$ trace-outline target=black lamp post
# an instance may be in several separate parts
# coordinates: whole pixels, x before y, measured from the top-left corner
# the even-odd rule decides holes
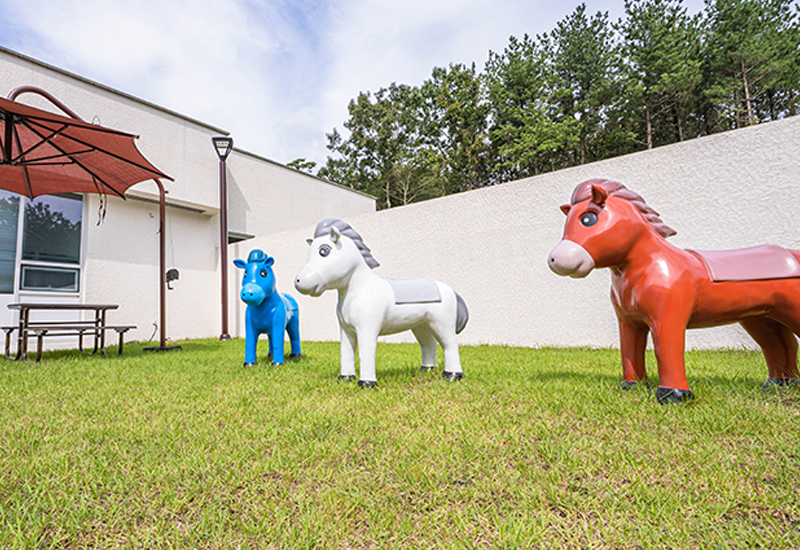
[[[228,236],[227,219],[227,192],[226,169],[226,160],[232,150],[233,144],[233,139],[229,137],[213,137],[212,141],[220,161],[220,254],[221,276],[221,293],[222,325],[219,340],[231,340],[228,328],[228,291],[227,276],[228,272],[227,255]]]

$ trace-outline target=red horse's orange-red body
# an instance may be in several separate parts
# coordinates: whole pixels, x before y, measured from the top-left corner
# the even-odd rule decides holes
[[[623,387],[646,381],[645,352],[648,334],[652,333],[659,374],[658,399],[663,402],[680,401],[692,397],[686,377],[684,359],[685,329],[708,327],[739,322],[762,348],[769,370],[768,384],[781,385],[798,380],[796,333],[800,335],[800,252],[773,246],[765,246],[742,250],[706,252],[683,250],[668,243],[665,238],[675,233],[640,196],[616,182],[598,179],[584,182],[575,189],[570,204],[561,206],[567,216],[562,242],[550,253],[549,264],[554,273],[576,277],[586,276],[592,269],[607,267],[612,271],[611,300],[618,319],[624,379]]]

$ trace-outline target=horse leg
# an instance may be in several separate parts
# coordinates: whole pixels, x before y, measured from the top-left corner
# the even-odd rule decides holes
[[[296,310],[293,314],[286,327],[286,331],[290,340],[291,349],[289,359],[291,360],[298,359],[302,356],[301,349],[301,345],[299,331],[299,322],[298,313]]]
[[[779,374],[779,378],[776,378],[778,386],[788,383],[796,383],[800,382],[800,373],[798,372],[797,357],[798,346],[796,336],[800,336],[800,301],[794,293],[791,296],[785,297],[783,301],[775,306],[770,313],[772,320],[784,326],[787,330],[784,334],[784,339],[787,349],[787,356],[784,368]]]
[[[340,373],[338,380],[350,381],[355,380],[356,376],[355,361],[355,353],[357,342],[355,332],[345,330],[344,328],[340,328]]]
[[[268,339],[268,359],[270,359],[273,363],[274,351],[274,341],[271,329],[266,332]]]
[[[800,376],[798,372],[797,359],[798,345],[794,333],[785,325],[775,320],[763,318],[754,318],[742,321],[740,324],[762,349],[768,368],[768,377],[764,384],[764,388],[776,385],[783,385],[790,381],[797,380]]]
[[[685,340],[686,322],[681,320],[681,316],[672,313],[669,319],[660,319],[654,323],[652,331],[659,376],[659,384],[656,394],[657,400],[663,404],[680,402],[693,398],[693,394],[689,389],[685,371]]]
[[[623,369],[623,380],[620,384],[621,388],[626,390],[636,387],[637,383],[646,383],[645,352],[649,328],[645,325],[633,325],[620,319],[619,320],[620,347]]]
[[[436,359],[437,341],[434,335],[428,328],[419,327],[411,330],[421,346],[422,364],[419,371],[433,371],[436,367]]]
[[[274,319],[270,332],[270,346],[272,350],[273,357],[272,362],[273,365],[283,364],[285,360],[284,355],[284,328],[285,324],[279,319]]]
[[[445,365],[442,377],[453,382],[459,380],[464,376],[460,361],[458,342],[453,328],[447,331],[439,330],[433,326],[430,327],[436,339],[443,348],[443,352]]]
[[[259,333],[255,331],[249,319],[246,319],[245,353],[244,366],[246,367],[250,367],[255,365],[257,361],[257,355],[256,353]]]
[[[299,328],[299,309],[296,301],[291,295],[283,294],[282,297],[283,307],[285,314],[285,330],[289,337],[290,345],[290,360],[295,360],[301,358],[301,346]]]
[[[358,386],[362,388],[377,387],[376,369],[375,365],[376,361],[376,357],[378,330],[373,330],[362,328],[356,328],[356,336],[359,355],[359,377]]]

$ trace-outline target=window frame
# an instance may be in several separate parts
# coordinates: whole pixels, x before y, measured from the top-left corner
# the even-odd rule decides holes
[[[71,193],[65,193],[57,195],[70,197],[81,201],[81,223],[79,247],[79,258],[77,263],[67,263],[22,259],[25,228],[25,209],[31,200],[27,197],[20,195],[19,207],[18,231],[14,288],[14,295],[19,296],[81,296],[84,278],[85,250],[87,226],[86,221],[89,202],[85,194]],[[76,290],[43,289],[23,288],[23,271],[25,267],[40,268],[51,268],[57,271],[76,271]]]
[[[27,293],[31,292],[38,293],[79,294],[81,282],[81,272],[80,267],[74,264],[57,264],[45,262],[32,262],[26,261],[20,265],[19,291]],[[74,289],[41,288],[31,287],[25,287],[25,273],[27,269],[54,272],[71,272],[75,274],[75,282]]]

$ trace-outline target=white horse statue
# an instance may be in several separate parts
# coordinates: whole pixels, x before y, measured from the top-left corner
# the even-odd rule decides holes
[[[437,342],[443,347],[445,364],[443,378],[453,381],[463,378],[456,335],[462,331],[468,321],[468,310],[462,298],[448,286],[430,278],[395,280],[383,278],[371,271],[378,264],[358,233],[349,225],[341,220],[328,218],[322,221],[316,227],[313,240],[309,239],[310,249],[307,262],[296,278],[295,287],[301,293],[319,297],[326,289],[337,289],[339,293],[337,312],[341,332],[340,343],[341,365],[340,380],[352,381],[356,378],[355,351],[359,351],[360,375],[358,385],[363,388],[377,386],[375,356],[378,336],[411,330],[420,344],[422,355],[422,371],[435,369]]]

